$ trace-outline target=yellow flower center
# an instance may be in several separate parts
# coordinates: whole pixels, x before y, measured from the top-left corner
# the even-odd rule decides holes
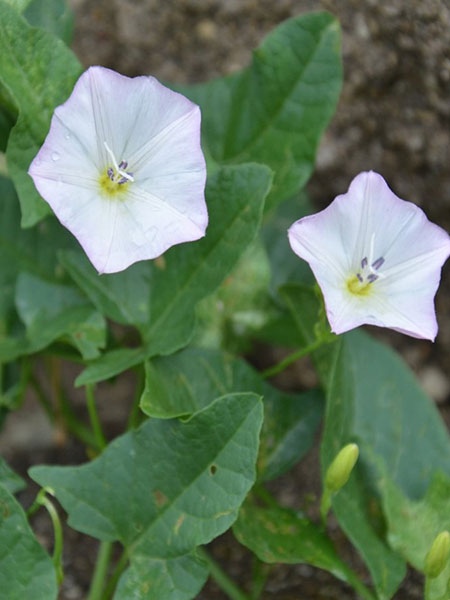
[[[107,166],[103,174],[100,176],[99,181],[100,189],[103,194],[110,196],[123,195],[130,183],[134,181],[133,173],[125,170],[128,168],[128,163],[122,160],[119,165],[112,151],[105,140],[104,142],[105,148],[112,162],[112,166]]]
[[[375,235],[373,233],[371,240],[371,244],[369,258],[365,257],[361,260],[360,267],[356,274],[350,276],[346,282],[346,289],[352,294],[358,296],[366,296],[370,294],[373,288],[373,284],[379,279],[384,277],[379,271],[385,261],[384,257],[381,256],[373,261],[373,248]]]
[[[352,294],[359,296],[366,296],[370,293],[372,286],[370,281],[364,280],[362,283],[355,274],[347,280],[346,284],[348,291]]]
[[[108,169],[106,169],[99,179],[99,184],[101,192],[105,195],[110,196],[122,196],[126,193],[128,186],[128,182],[120,184],[113,179],[111,179],[108,173]]]

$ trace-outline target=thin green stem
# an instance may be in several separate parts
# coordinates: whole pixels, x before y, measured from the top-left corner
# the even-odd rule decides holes
[[[253,556],[253,572],[252,576],[253,584],[252,582],[251,600],[259,600],[260,597],[264,589],[266,581],[272,567],[271,565],[264,563],[255,556]]]
[[[347,581],[358,593],[364,600],[376,600],[376,595],[372,593],[352,570],[344,564],[342,568],[346,570],[345,571]],[[322,494],[320,505],[320,513],[323,529],[325,530],[327,526],[327,520],[328,514],[331,508],[331,504],[333,493],[325,487]]]
[[[46,489],[42,488],[38,493],[34,501],[30,507],[28,508],[26,512],[27,518],[29,518],[42,506],[42,502],[41,499],[46,493]]]
[[[61,413],[64,419],[64,422],[69,432],[71,433],[87,446],[93,448],[99,452],[101,449],[93,432],[81,421],[77,418],[64,392],[62,390],[61,397]]]
[[[48,497],[44,495],[42,498],[42,504],[47,510],[52,521],[54,532],[54,549],[52,558],[57,574],[58,584],[62,583],[64,577],[62,565],[63,540],[62,527],[58,514],[53,504]]]
[[[61,523],[59,519],[59,516],[53,504],[46,494],[53,491],[49,488],[42,488],[38,493],[35,500],[26,513],[29,519],[41,506],[45,507],[51,519],[54,532],[54,548],[52,560],[56,571],[58,584],[59,586],[62,582],[64,577],[62,565],[63,541],[63,536]]]
[[[112,552],[113,543],[104,541],[100,543],[100,544],[90,588],[87,600],[101,600],[103,591],[105,586],[105,581],[109,565]]]
[[[329,489],[325,487],[322,494],[320,505],[320,514],[323,527],[326,528],[327,524],[327,517],[330,510],[331,506],[332,495]]]
[[[116,588],[119,579],[122,573],[126,567],[128,562],[128,556],[125,550],[116,565],[112,575],[100,600],[110,600]]]
[[[94,393],[94,389],[92,384],[85,385],[87,406],[92,427],[97,444],[100,449],[105,449],[107,442],[103,433],[100,421],[98,415],[95,400]]]
[[[305,347],[289,355],[279,363],[265,370],[261,373],[262,377],[266,379],[272,377],[277,374],[284,370],[293,363],[299,359],[310,354],[324,344],[329,342],[322,339],[317,339],[312,343]]]
[[[31,386],[48,417],[51,423],[53,423],[55,419],[54,411],[51,404],[43,390],[41,385],[35,374],[31,371],[30,378],[30,382]]]
[[[75,415],[67,399],[63,389],[61,389],[59,399],[61,416],[68,431],[86,445],[98,449],[96,439],[92,433]],[[35,374],[31,371],[29,379],[31,385],[39,401],[42,405],[51,423],[55,423],[55,415],[51,403],[48,399],[38,379]]]
[[[228,576],[204,548],[197,548],[197,552],[202,559],[207,563],[212,577],[220,588],[226,593],[231,600],[251,600]]]

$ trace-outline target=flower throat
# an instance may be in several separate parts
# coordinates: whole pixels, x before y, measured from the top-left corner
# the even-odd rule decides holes
[[[102,191],[111,196],[124,192],[128,186],[129,183],[134,181],[133,173],[125,170],[128,166],[127,162],[122,160],[118,163],[111,149],[105,140],[104,145],[112,163],[101,176],[99,181]]]
[[[378,279],[383,277],[379,272],[380,267],[384,264],[385,260],[382,256],[373,261],[372,260],[375,234],[372,234],[370,248],[369,259],[365,256],[361,261],[359,271],[347,281],[347,289],[353,294],[361,296],[369,295],[373,283]]]

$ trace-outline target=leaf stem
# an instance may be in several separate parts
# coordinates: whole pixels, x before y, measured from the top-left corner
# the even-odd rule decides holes
[[[92,384],[88,384],[85,386],[86,396],[86,401],[93,432],[98,446],[101,450],[105,448],[107,444],[107,442],[103,433],[95,402],[94,391],[94,387]]]
[[[102,541],[100,544],[92,579],[87,600],[101,600],[102,595],[105,585],[105,580],[112,552],[113,543],[108,541]]]
[[[30,384],[33,389],[47,416],[51,423],[53,423],[55,419],[54,412],[52,406],[43,390],[41,385],[35,374],[31,371],[30,378]]]
[[[322,494],[320,505],[320,514],[323,527],[326,528],[327,524],[327,517],[331,507],[331,503],[332,495],[329,489],[325,487]]]
[[[284,370],[293,363],[299,359],[309,354],[323,345],[330,342],[321,338],[319,338],[312,343],[291,354],[286,357],[279,363],[261,372],[261,376],[265,379],[272,377],[277,374]]]
[[[268,576],[273,565],[265,564],[254,555],[253,558],[252,582],[251,600],[259,600],[262,593]]]
[[[54,532],[54,547],[52,559],[56,571],[58,586],[62,583],[64,577],[62,565],[63,537],[62,528],[58,513],[53,504],[46,494],[53,491],[49,488],[42,488],[38,493],[35,500],[26,513],[28,518],[34,514],[41,506],[45,507],[51,519]]]
[[[198,555],[207,563],[212,577],[220,588],[226,593],[231,600],[251,600],[228,576],[204,548],[199,547],[197,550]]]
[[[114,592],[118,581],[122,573],[126,567],[128,562],[128,556],[125,550],[116,565],[112,575],[100,600],[109,600]]]
[[[69,432],[71,433],[86,445],[99,451],[101,450],[96,438],[90,429],[81,421],[77,418],[63,390],[62,389],[61,398],[61,409],[65,424]]]
[[[47,496],[43,495],[42,500],[42,504],[47,510],[51,518],[54,530],[54,549],[52,558],[57,574],[58,584],[62,583],[64,577],[62,565],[63,538],[62,529],[58,514],[52,502]]]
[[[60,389],[60,404],[61,416],[63,417],[65,428],[86,445],[101,450],[97,446],[97,441],[92,433],[75,415],[67,399],[63,389]],[[30,384],[49,419],[52,424],[55,422],[55,415],[52,406],[45,393],[38,379],[35,374],[31,371],[29,379]]]

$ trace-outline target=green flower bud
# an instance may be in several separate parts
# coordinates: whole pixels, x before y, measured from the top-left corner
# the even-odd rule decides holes
[[[442,531],[435,539],[426,557],[424,570],[427,577],[431,578],[435,578],[439,576],[445,567],[447,562],[450,549],[450,533],[447,531]]]
[[[329,467],[326,473],[325,480],[325,486],[330,492],[335,493],[341,489],[348,480],[351,473],[355,465],[359,455],[359,447],[353,443],[342,448]]]

